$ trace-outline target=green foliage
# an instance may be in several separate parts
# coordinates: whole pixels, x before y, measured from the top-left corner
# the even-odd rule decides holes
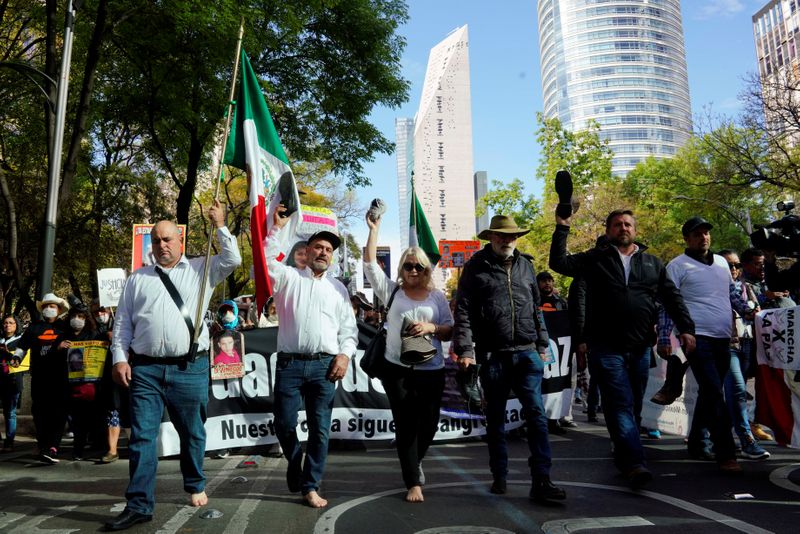
[[[222,118],[227,104],[239,19],[245,20],[244,45],[263,84],[265,95],[301,186],[309,190],[309,203],[331,207],[345,223],[357,210],[355,195],[342,187],[368,184],[362,165],[377,152],[390,152],[394,146],[368,120],[375,105],[397,106],[407,99],[408,83],[400,75],[400,60],[405,41],[395,32],[407,18],[404,0],[301,0],[283,3],[274,0],[201,2],[188,0],[110,2],[106,0],[86,0],[76,19],[65,148],[75,133],[74,151],[68,149],[67,160],[74,156],[73,170],[65,169],[57,236],[54,290],[64,293],[71,290],[91,297],[95,268],[130,264],[130,224],[172,218],[190,225],[188,252],[202,255],[208,227],[199,209],[210,202],[207,184],[214,167],[214,148],[220,141]],[[36,261],[47,171],[47,147],[53,113],[43,113],[43,92],[9,62],[23,62],[36,70],[53,72],[61,55],[62,4],[28,0],[0,2],[0,167],[11,192],[0,211],[0,280],[5,309],[22,293],[29,293],[37,271]],[[243,185],[230,177],[222,191],[230,213],[229,222],[241,240],[242,251],[249,250],[249,207]],[[6,261],[12,230],[8,207],[16,206],[19,261],[23,279],[17,284]],[[229,293],[246,287],[249,263],[229,280]],[[55,89],[34,76],[47,92]]]

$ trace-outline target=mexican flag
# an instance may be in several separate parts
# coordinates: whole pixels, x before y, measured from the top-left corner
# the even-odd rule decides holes
[[[280,233],[280,249],[287,252],[296,240],[297,227],[302,218],[297,187],[286,155],[266,104],[261,87],[244,50],[241,51],[241,76],[235,109],[223,162],[245,171],[247,175],[251,216],[250,226],[253,250],[253,262],[257,305],[260,312],[272,292],[265,257],[266,237],[272,225],[273,212],[281,202],[286,206],[290,220]]]
[[[409,231],[409,247],[417,246],[423,249],[428,256],[434,268],[441,257],[439,253],[438,245],[433,235],[417,196],[412,181],[412,195],[410,212]]]

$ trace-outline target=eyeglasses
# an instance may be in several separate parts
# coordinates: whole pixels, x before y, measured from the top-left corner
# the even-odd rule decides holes
[[[403,270],[407,272],[412,272],[410,271],[414,270],[418,272],[423,272],[425,269],[425,267],[419,263],[411,264],[413,263],[407,262],[402,265]]]
[[[742,264],[740,263],[728,263],[729,267],[729,269],[740,269],[742,268]]]

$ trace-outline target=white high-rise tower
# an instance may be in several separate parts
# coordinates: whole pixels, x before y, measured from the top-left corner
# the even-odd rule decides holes
[[[435,238],[453,240],[471,239],[475,234],[475,208],[473,174],[472,128],[467,25],[452,32],[431,50],[419,108],[413,123],[413,137],[409,139],[411,119],[396,120],[398,188],[400,200],[401,241],[404,248],[408,246],[408,228],[410,181],[412,171],[416,192]]]
[[[691,131],[691,112],[680,5],[680,0],[538,0],[538,15],[542,80],[545,118],[558,118],[566,129],[573,131],[585,129],[590,119],[597,121],[601,128],[600,138],[607,139],[614,153],[611,171],[621,177],[650,155],[659,158],[671,157],[689,139]]]

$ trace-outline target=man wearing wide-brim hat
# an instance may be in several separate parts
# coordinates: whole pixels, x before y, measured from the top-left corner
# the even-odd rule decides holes
[[[529,497],[534,501],[561,500],[567,498],[564,490],[552,484],[550,479],[551,457],[547,421],[541,394],[544,365],[549,351],[549,340],[542,314],[539,309],[540,299],[535,271],[530,259],[516,250],[517,239],[528,233],[529,229],[519,227],[511,216],[495,215],[489,226],[477,236],[490,242],[472,257],[464,267],[458,286],[453,343],[460,367],[464,369],[477,362],[481,365],[480,374],[486,400],[487,438],[493,481],[490,492],[503,495],[507,490],[508,456],[505,434],[506,401],[510,390],[514,391],[523,407],[527,422],[527,434],[530,456],[528,460],[532,481]]]
[[[490,240],[490,234],[499,234],[518,237],[522,237],[530,232],[530,230],[518,227],[516,222],[512,217],[504,215],[495,215],[492,218],[489,228],[485,229],[478,234],[478,238],[484,240]]]
[[[12,365],[17,366],[27,351],[30,350],[30,360],[32,413],[35,426],[40,461],[50,465],[58,463],[58,451],[67,419],[67,395],[68,387],[66,362],[57,358],[57,344],[60,337],[68,332],[69,326],[63,319],[58,319],[70,308],[66,301],[52,293],[47,293],[41,300],[36,302],[37,310],[42,314],[42,319],[33,323],[25,332],[16,347]]]

